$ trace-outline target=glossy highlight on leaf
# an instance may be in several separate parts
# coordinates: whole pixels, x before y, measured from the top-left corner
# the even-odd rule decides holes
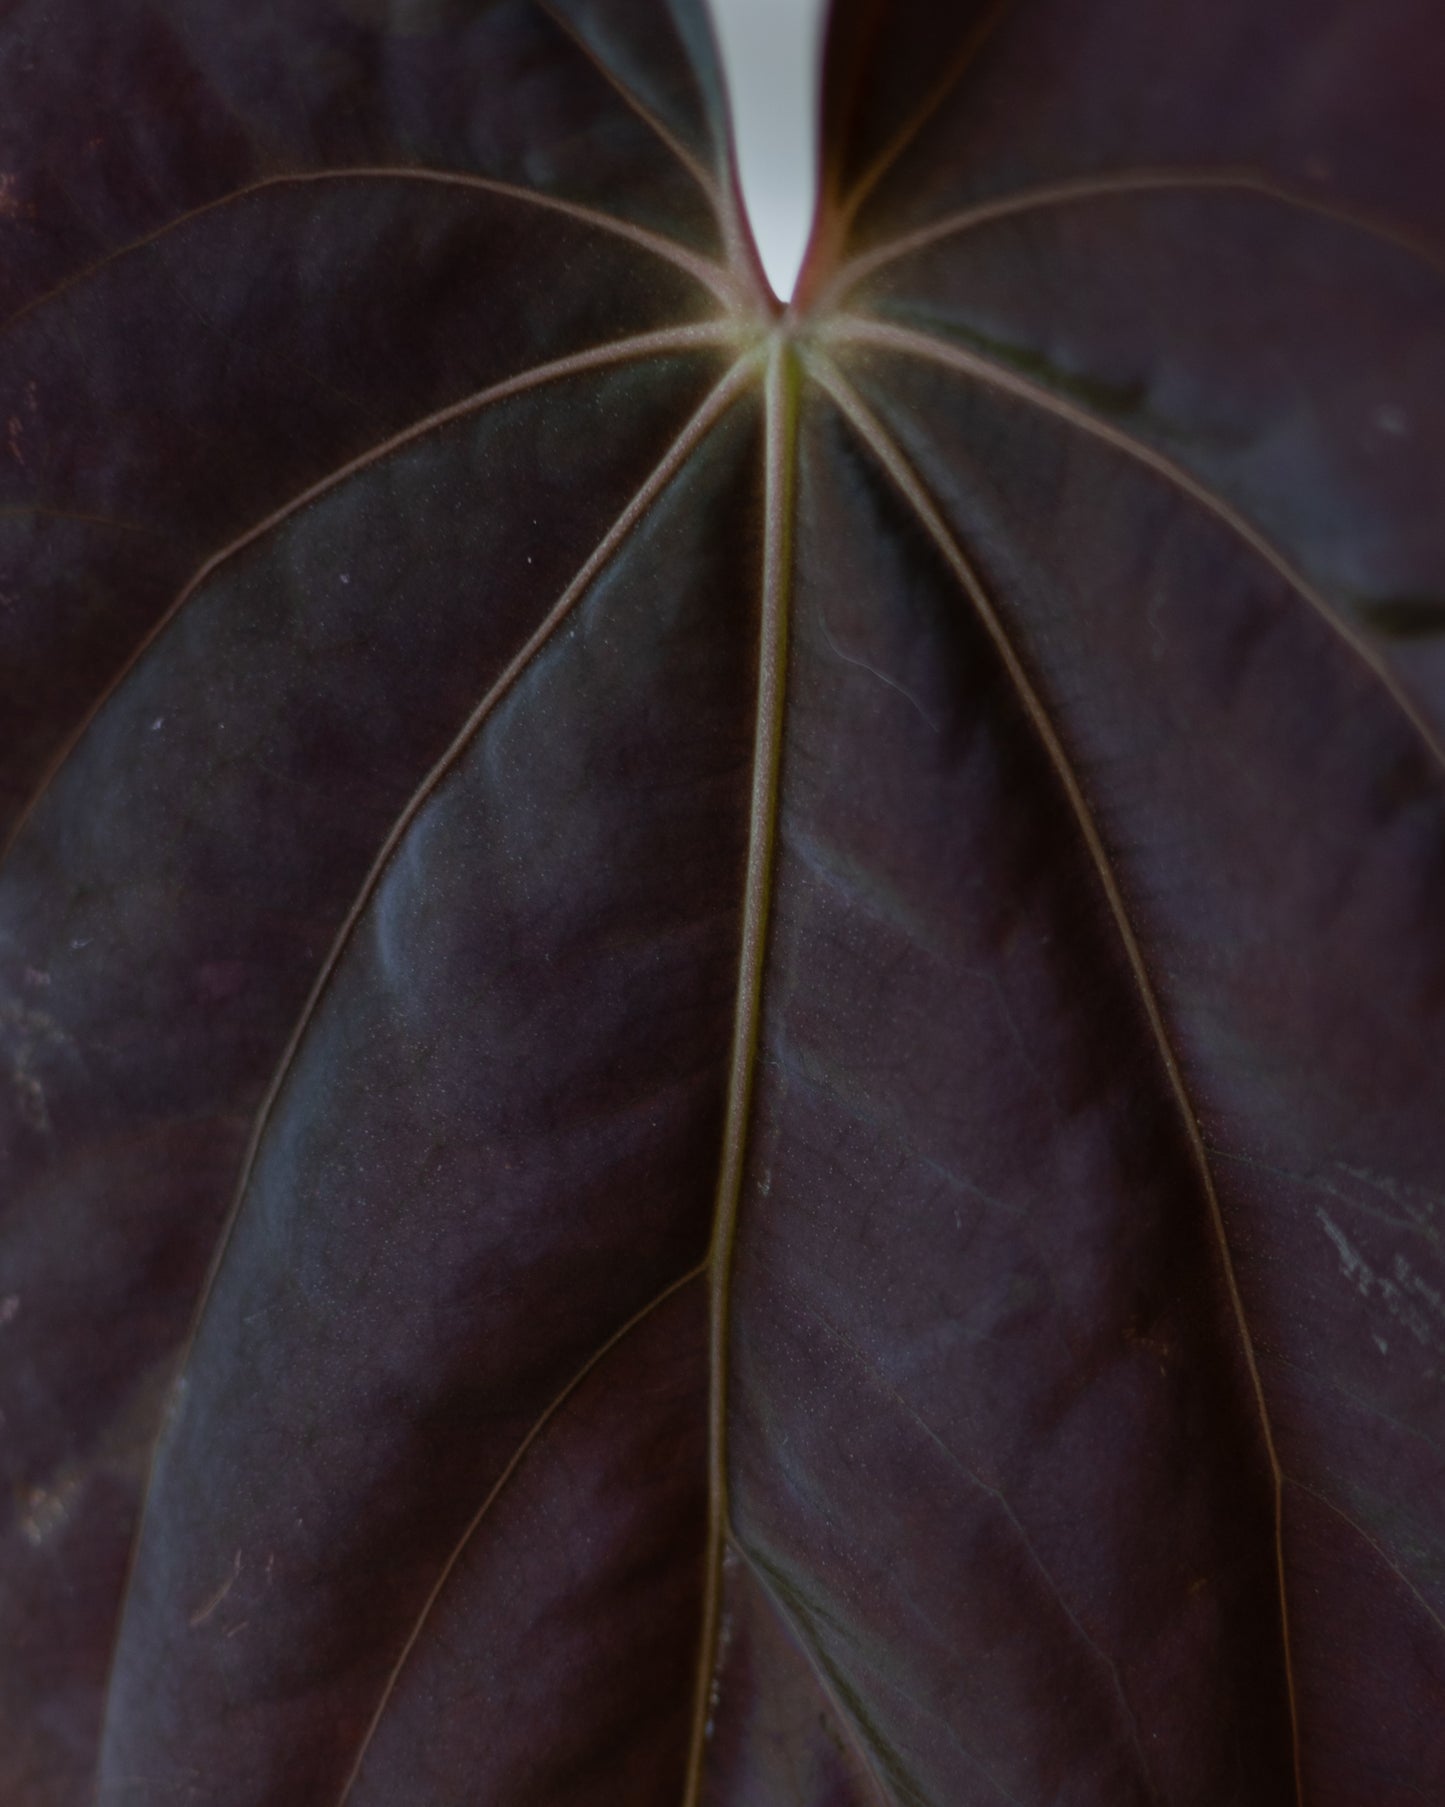
[[[20,1807],[462,1807],[1407,1807],[1445,1792],[1445,546],[1445,39],[1426,0],[1153,6],[1142,0],[835,0],[824,62],[822,200],[796,300],[769,296],[740,209],[710,28],[697,0],[17,1],[0,27],[0,1498],[0,1801]]]

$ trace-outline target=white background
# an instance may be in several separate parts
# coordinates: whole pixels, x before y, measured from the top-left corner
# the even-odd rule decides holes
[[[730,95],[743,194],[764,266],[775,292],[786,298],[792,292],[810,224],[816,186],[817,97],[820,39],[825,0],[711,0]]]

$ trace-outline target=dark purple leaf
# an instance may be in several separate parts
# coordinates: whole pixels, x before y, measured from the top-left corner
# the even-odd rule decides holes
[[[766,299],[738,207],[708,29],[692,0],[20,1],[0,20],[0,833],[0,1460],[0,1800],[25,1806],[985,1807],[1410,1807],[1445,1790],[1445,1107],[1445,131],[1445,36],[1425,2],[837,4],[827,53],[822,206],[797,308]]]

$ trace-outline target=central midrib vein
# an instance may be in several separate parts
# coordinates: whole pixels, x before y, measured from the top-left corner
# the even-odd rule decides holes
[[[765,507],[759,659],[747,857],[736,1003],[713,1230],[708,1260],[710,1333],[708,1521],[703,1609],[691,1740],[683,1807],[698,1807],[713,1706],[712,1696],[721,1610],[723,1552],[728,1530],[727,1486],[728,1328],[731,1270],[745,1166],[758,1051],[776,833],[785,704],[798,377],[793,353],[780,336],[770,350],[765,379]]]

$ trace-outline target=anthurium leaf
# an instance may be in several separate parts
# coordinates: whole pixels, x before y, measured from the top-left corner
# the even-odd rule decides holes
[[[687,0],[305,0],[295,5],[18,4],[0,26],[0,384],[0,806],[0,1414],[0,1795],[32,1807],[159,1802],[893,1807],[982,1803],[1402,1807],[1445,1787],[1445,1476],[1441,1467],[1445,621],[1445,241],[1440,36],[1426,5],[929,5],[840,0],[829,27],[820,214],[797,306],[769,303],[739,214],[707,21]]]
[[[734,1532],[785,1592],[886,1793],[900,1800],[1399,1802],[1431,1796],[1445,1780],[1445,1541],[1440,1240],[1445,677],[1427,603],[1445,586],[1445,535],[1435,481],[1445,447],[1445,302],[1436,19],[1423,6],[1150,8],[1130,3],[941,9],[840,5],[830,49],[828,194],[805,290],[814,311],[818,454],[800,459],[800,523],[840,564],[799,564],[794,708],[798,803],[784,806],[772,957],[801,975],[807,948],[834,951],[828,984],[780,981],[753,1147],[770,1192],[735,1267]],[[817,677],[801,654],[816,585]]]
[[[617,1324],[704,1254],[729,1017],[750,724],[756,405],[732,382],[719,297],[737,292],[710,197],[728,185],[701,18],[650,6],[362,7],[13,8],[6,19],[5,412],[2,732],[10,838],[1,877],[5,1537],[0,1795],[30,1803],[88,1798],[112,1666],[108,1792],[147,1800],[213,1762],[236,1800],[337,1786],[397,1645],[362,1622],[412,1613],[530,1417]],[[179,1621],[188,1647],[163,1686],[137,1518],[162,1412],[214,1260],[219,1282],[183,1382],[201,1424],[262,1436],[226,1399],[284,1406],[304,1368],[324,1388],[327,1365],[288,1343],[276,1310],[328,1338],[299,1247],[303,1223],[327,1228],[354,1283],[339,1360],[389,1345],[365,1320],[367,1286],[391,1298],[388,1398],[408,1401],[328,1519],[298,1503],[296,1485],[327,1487],[324,1416],[370,1434],[340,1399],[285,1418],[297,1446],[263,1489],[288,1528],[350,1524],[350,1605],[240,1528],[213,1578],[203,1498],[248,1510],[219,1449],[156,1468],[151,1549],[198,1577]],[[473,971],[431,973],[491,1052],[465,1079],[499,1110],[495,1137],[459,1093],[430,1121],[406,1076],[433,1062],[401,1017],[341,1001],[367,961],[425,1025],[424,949]],[[415,1130],[385,1170],[327,1177],[316,1125],[363,1158],[340,1070],[324,1055],[321,1118],[307,1070],[340,1008],[345,1039]],[[256,1700],[197,1657],[201,1639],[238,1658],[237,1603],[269,1588],[254,1618]],[[229,1319],[232,1274],[265,1296],[239,1333],[278,1369],[278,1383],[238,1346],[206,1356]],[[568,1275],[520,1292],[485,1251],[530,1264],[529,1215]],[[465,879],[457,848],[416,861],[444,796],[484,866]],[[522,922],[563,989],[545,1008],[499,921]],[[568,1230],[528,1137],[587,1176]],[[439,869],[500,918],[437,928]],[[422,875],[421,917],[402,930],[374,867]],[[463,1299],[476,1287],[542,1336],[530,1354]],[[506,982],[541,1012],[511,1019],[512,1052],[489,1038]],[[537,790],[529,801],[497,762],[503,719]],[[636,822],[622,896],[613,827],[592,806]],[[408,1248],[420,1293],[376,1263],[391,1244]],[[487,1077],[510,1063],[530,1129]],[[473,1222],[469,1254],[447,1247],[445,1209]],[[427,1524],[384,1499],[407,1478]],[[477,1202],[516,1170],[502,1216]],[[133,1551],[132,1630],[115,1641]],[[206,1611],[240,1549],[233,1599]],[[495,1351],[501,1391],[475,1365],[479,1347]],[[232,1253],[218,1260],[245,1179]],[[274,1617],[285,1598],[311,1631]]]

